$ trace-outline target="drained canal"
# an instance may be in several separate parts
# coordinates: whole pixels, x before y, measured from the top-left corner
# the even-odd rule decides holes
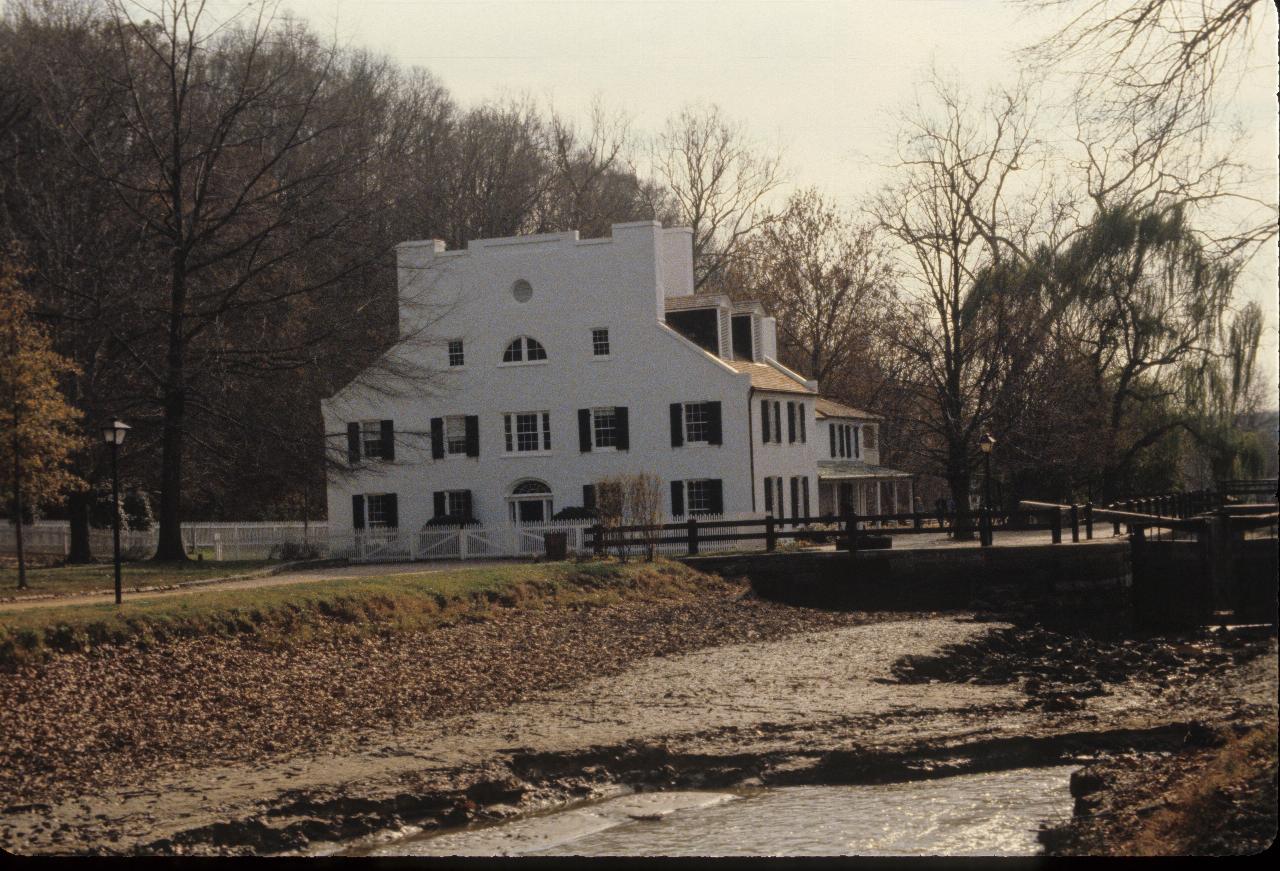
[[[881,785],[754,788],[721,791],[633,793],[494,825],[431,832],[349,851],[355,854],[389,856],[509,855],[660,856],[989,855],[1024,856],[1040,853],[1037,834],[1043,824],[1065,822],[1073,810],[1068,781],[1074,766],[1057,766]]]

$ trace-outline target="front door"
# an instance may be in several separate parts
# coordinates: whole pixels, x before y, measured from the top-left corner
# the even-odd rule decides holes
[[[522,524],[531,523],[541,523],[545,521],[545,501],[540,499],[528,499],[516,501],[518,521]]]

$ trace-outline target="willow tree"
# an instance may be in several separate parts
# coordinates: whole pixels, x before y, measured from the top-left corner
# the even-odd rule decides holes
[[[79,482],[67,467],[71,453],[84,444],[78,430],[79,412],[67,403],[59,388],[59,379],[75,370],[73,364],[53,350],[49,337],[33,317],[34,300],[20,286],[20,271],[11,258],[0,261],[0,342],[5,350],[0,356],[0,416],[3,420],[0,441],[0,484],[9,501],[9,516],[15,527],[18,562],[18,589],[27,588],[22,529],[24,516],[41,506],[61,500],[68,489]]]

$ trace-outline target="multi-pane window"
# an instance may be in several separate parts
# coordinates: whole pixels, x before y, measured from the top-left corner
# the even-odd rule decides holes
[[[710,413],[707,403],[685,403],[684,408],[684,417],[685,427],[684,442],[689,443],[709,443],[710,427]]]
[[[382,456],[381,421],[362,421],[360,425],[361,441],[361,454],[367,458],[378,458]]]
[[[593,355],[597,357],[610,356],[610,351],[609,332],[607,328],[592,329],[592,345]]]
[[[465,455],[467,447],[466,432],[466,416],[458,415],[445,417],[445,446],[447,455]]]
[[[460,367],[465,365],[464,342],[460,339],[448,341],[448,365],[451,367]]]
[[[394,510],[390,503],[394,497],[387,494],[369,494],[365,496],[366,523],[367,527],[389,527]]]
[[[464,490],[444,491],[445,501],[445,516],[463,518],[470,514],[470,491]]]
[[[504,428],[505,448],[508,453],[538,453],[550,451],[551,447],[550,426],[550,417],[548,412],[524,412],[504,415]]]
[[[503,356],[503,363],[537,362],[547,359],[547,354],[544,347],[535,339],[525,336],[521,336],[511,342],[507,347]]]
[[[872,424],[866,424],[862,427],[863,431],[863,445],[870,450],[876,449],[876,427]]]
[[[592,424],[594,447],[598,449],[603,448],[617,448],[617,416],[615,407],[592,408]]]
[[[686,481],[686,511],[690,514],[703,514],[711,512],[711,495],[712,481],[703,479]]]

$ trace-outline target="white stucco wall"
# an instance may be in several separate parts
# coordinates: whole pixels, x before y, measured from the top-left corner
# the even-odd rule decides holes
[[[396,430],[396,462],[370,461],[354,474],[330,479],[328,505],[331,530],[351,529],[351,494],[397,493],[401,529],[417,529],[433,516],[432,493],[442,490],[471,489],[475,516],[483,523],[507,523],[507,494],[522,479],[538,479],[551,486],[555,511],[582,503],[582,486],[609,475],[648,471],[662,480],[668,509],[671,480],[721,478],[725,513],[744,512],[763,509],[761,478],[766,474],[814,476],[817,439],[811,397],[806,403],[808,445],[769,445],[752,481],[749,439],[761,436],[749,419],[749,375],[739,373],[660,323],[663,296],[681,288],[692,289],[691,241],[687,229],[665,230],[654,222],[614,225],[611,239],[579,240],[576,232],[471,242],[465,250],[445,251],[439,242],[412,242],[397,247],[402,294],[412,301],[401,309],[402,325],[426,324],[439,342],[416,353],[443,377],[437,390],[396,398],[376,396],[355,384],[322,404],[327,433],[345,446],[346,423],[366,419],[392,419]],[[722,446],[670,446],[669,403],[719,400],[722,414]],[[630,451],[579,451],[577,410],[600,406],[629,407]],[[552,450],[547,456],[504,455],[503,413],[546,410],[551,416]],[[430,418],[472,414],[479,417],[480,457],[431,459]],[[523,334],[540,341],[549,360],[529,365],[502,365],[502,354],[510,341]],[[605,360],[592,355],[592,329],[609,328],[611,353]],[[463,339],[467,365],[448,368],[446,339]],[[533,285],[532,299],[518,303],[510,290],[518,278]],[[816,477],[810,484],[810,505],[817,507]]]

